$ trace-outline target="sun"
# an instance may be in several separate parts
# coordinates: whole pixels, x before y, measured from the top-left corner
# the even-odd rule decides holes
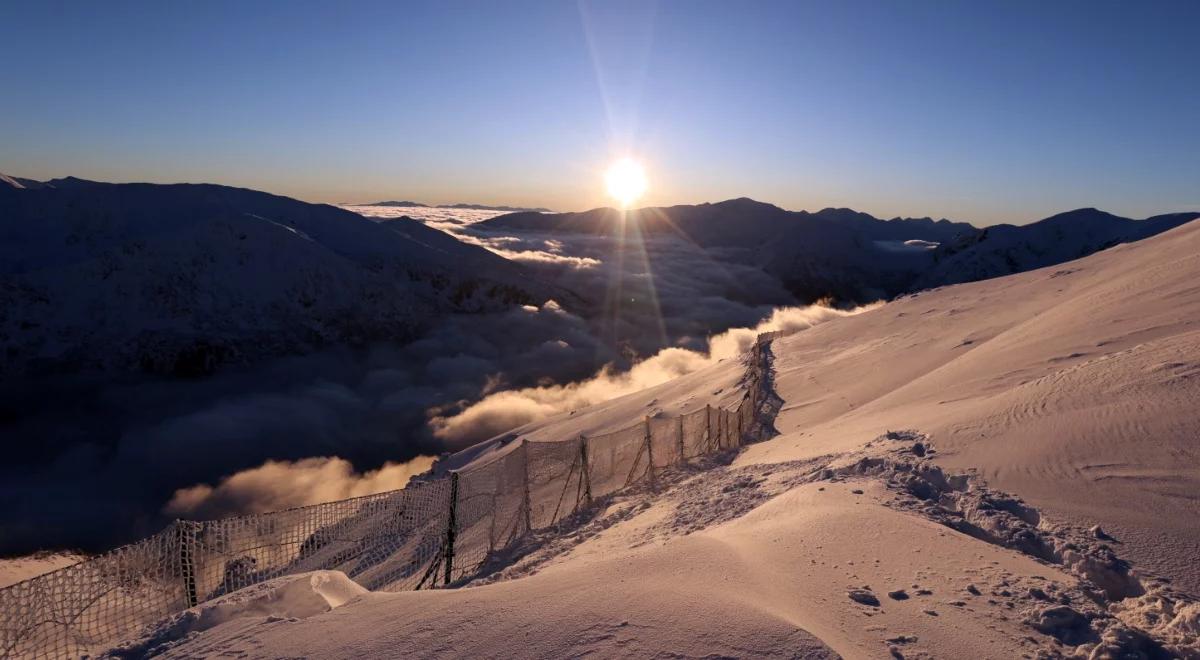
[[[644,194],[647,188],[647,181],[644,170],[640,163],[631,158],[623,158],[611,164],[605,175],[606,186],[608,194],[620,203],[623,208],[627,208]]]

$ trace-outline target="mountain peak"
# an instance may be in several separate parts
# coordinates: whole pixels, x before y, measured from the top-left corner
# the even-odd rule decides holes
[[[394,200],[389,200],[385,201],[382,201],[366,204],[362,206],[402,207],[407,208],[410,207],[426,207],[426,204],[405,200],[398,201]]]
[[[745,196],[726,200],[712,204],[712,206],[724,208],[761,209],[771,209],[783,211],[783,209],[773,204],[762,202]]]
[[[1126,221],[1129,219],[1120,217],[1093,207],[1086,207],[1068,211],[1053,215],[1033,224],[1088,223],[1092,223],[1104,221]]]

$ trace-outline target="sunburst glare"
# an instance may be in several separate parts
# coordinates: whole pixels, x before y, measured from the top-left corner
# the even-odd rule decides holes
[[[622,208],[627,208],[644,194],[647,188],[647,180],[644,169],[636,160],[627,157],[614,162],[607,171],[605,177],[607,191],[610,196],[620,203]]]

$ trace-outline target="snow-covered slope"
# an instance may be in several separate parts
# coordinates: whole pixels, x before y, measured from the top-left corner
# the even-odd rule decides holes
[[[1100,525],[1121,540],[1120,551],[1142,569],[1162,574],[1200,596],[1200,442],[1200,287],[1200,222],[1193,222],[1154,238],[1118,246],[1079,261],[1017,275],[908,296],[872,312],[781,341],[777,385],[788,401],[776,424],[784,436],[747,452],[744,461],[790,460],[851,449],[889,429],[916,428],[936,439],[940,464],[959,469],[974,469],[992,485],[1021,495],[1049,514]]]
[[[67,178],[35,186],[8,176],[0,187],[0,362],[8,375],[32,368],[73,371],[110,367],[180,374],[205,373],[219,364],[308,351],[327,345],[410,339],[440,313],[494,310],[547,300],[557,289],[535,281],[523,267],[414,221],[400,219],[383,226],[336,207],[309,204],[260,192],[214,185],[106,184]]]
[[[12,558],[6,558],[0,559],[0,588],[56,570],[85,560],[85,556],[72,552],[52,552]]]
[[[365,595],[327,613],[292,622],[249,617],[228,621],[171,649],[176,657],[235,652],[251,657],[527,656],[550,657],[585,655],[850,657],[1196,657],[1200,652],[1200,604],[1180,592],[1200,593],[1200,460],[1200,357],[1200,223],[1191,223],[1144,241],[1122,245],[1062,266],[921,293],[775,341],[775,386],[782,401],[776,438],[747,448],[728,466],[701,466],[663,477],[659,493],[629,492],[609,502],[579,526],[535,538],[507,567],[462,590]],[[716,401],[744,366],[729,360],[658,387],[551,421],[533,430],[543,438],[572,435],[617,413],[641,414]]]

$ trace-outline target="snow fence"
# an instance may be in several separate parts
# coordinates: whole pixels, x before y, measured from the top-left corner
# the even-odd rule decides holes
[[[316,570],[339,570],[369,590],[396,591],[449,586],[472,578],[488,561],[530,532],[553,527],[600,499],[634,485],[654,487],[658,473],[696,458],[737,448],[770,429],[769,343],[778,333],[760,335],[749,355],[743,398],[736,409],[707,407],[675,418],[648,417],[628,428],[607,434],[541,442],[524,441],[492,460],[430,480],[411,482],[405,489],[288,510],[199,522],[178,520],[152,537],[0,590],[0,658],[52,658],[93,656],[140,635],[145,627],[199,603],[272,578]]]

